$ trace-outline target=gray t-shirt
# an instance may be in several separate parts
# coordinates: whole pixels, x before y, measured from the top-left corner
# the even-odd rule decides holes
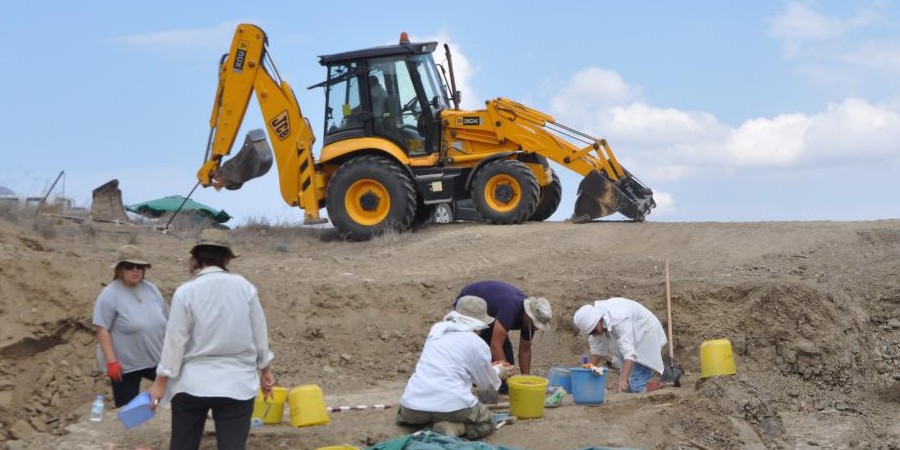
[[[101,291],[95,303],[93,314],[93,325],[107,329],[110,334],[114,351],[122,367],[123,374],[143,369],[156,367],[160,360],[169,310],[167,305],[157,287],[145,280],[133,288],[126,287],[120,280],[114,280]],[[101,371],[105,371],[107,362],[101,348],[98,343],[97,354]]]

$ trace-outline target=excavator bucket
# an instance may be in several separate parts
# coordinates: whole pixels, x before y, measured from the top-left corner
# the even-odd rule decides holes
[[[625,170],[625,175],[615,182],[611,180],[598,171],[594,170],[583,179],[578,188],[574,214],[571,219],[574,223],[583,223],[618,212],[635,221],[641,222],[656,205],[652,195],[652,191]]]
[[[226,189],[237,190],[247,181],[265,175],[271,168],[273,161],[273,154],[262,129],[255,129],[248,132],[241,149],[235,156],[224,162],[214,175],[215,180],[223,185]]]

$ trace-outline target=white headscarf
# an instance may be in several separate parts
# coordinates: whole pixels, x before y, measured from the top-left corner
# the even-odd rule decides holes
[[[437,339],[449,332],[469,332],[482,330],[488,327],[484,322],[466,315],[461,314],[455,311],[451,311],[444,317],[443,321],[433,325],[426,339]]]

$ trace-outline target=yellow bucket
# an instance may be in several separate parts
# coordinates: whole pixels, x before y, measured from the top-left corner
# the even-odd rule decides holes
[[[705,378],[723,375],[732,375],[736,373],[736,370],[730,341],[726,339],[717,339],[702,342],[700,350],[701,378]]]
[[[287,389],[283,387],[272,387],[272,399],[266,399],[260,391],[254,401],[254,408],[251,417],[252,420],[259,420],[265,424],[281,424],[284,411],[284,407],[287,400]]]
[[[327,424],[330,420],[326,410],[323,393],[320,387],[316,385],[302,385],[293,388],[288,395],[290,409],[291,426],[300,427]]]
[[[545,397],[549,381],[545,378],[528,375],[518,375],[509,378],[507,381],[509,388],[510,415],[523,419],[541,417],[543,412]]]

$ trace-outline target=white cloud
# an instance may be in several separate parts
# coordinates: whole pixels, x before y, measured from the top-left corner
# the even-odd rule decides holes
[[[806,78],[833,98],[856,97],[882,97],[887,93],[897,96],[900,92],[894,80],[900,73],[900,45],[895,26],[889,23],[885,3],[878,2],[856,3],[858,9],[852,16],[841,17],[824,13],[818,10],[834,5],[792,1],[786,4],[783,10],[769,21],[768,35],[782,41],[784,57],[794,64],[796,73]]]
[[[675,199],[670,193],[658,191],[653,191],[653,198],[656,204],[656,208],[653,209],[652,214],[653,218],[677,216],[677,211]]]
[[[794,113],[751,119],[736,127],[728,127],[708,112],[660,108],[642,101],[632,100],[638,96],[624,94],[641,91],[623,82],[620,77],[608,71],[593,69],[574,75],[552,100],[557,119],[590,134],[600,131],[609,141],[618,159],[639,177],[658,180],[677,180],[711,168],[727,171],[750,167],[756,170],[803,170],[813,167],[838,167],[850,163],[895,163],[900,161],[900,106],[896,104],[873,104],[862,99],[851,98],[827,105],[823,111],[813,114]],[[621,98],[625,104],[602,104],[600,99]],[[586,77],[595,80],[597,84],[585,84]],[[583,74],[602,74],[603,77],[587,77]],[[604,80],[613,86],[602,86]]]
[[[122,36],[114,38],[110,41],[129,47],[152,50],[158,52],[212,51],[226,51],[238,24],[253,21],[235,20],[204,28],[178,29]]]

